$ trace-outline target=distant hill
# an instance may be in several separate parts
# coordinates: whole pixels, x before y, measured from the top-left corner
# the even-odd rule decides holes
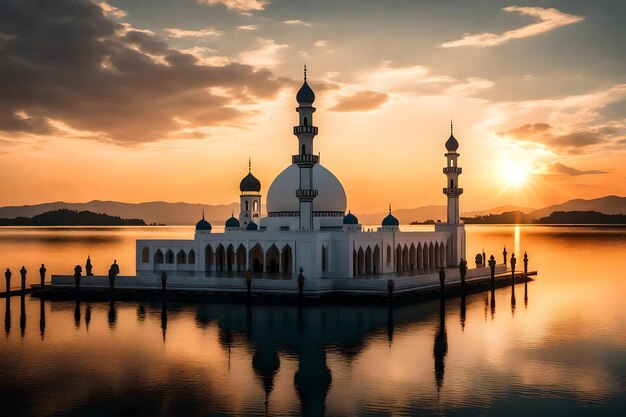
[[[172,225],[193,225],[201,218],[203,209],[205,210],[205,216],[209,222],[220,224],[230,217],[232,212],[238,213],[240,204],[217,205],[158,202],[148,202],[135,204],[111,201],[103,201],[95,200],[85,203],[73,203],[57,202],[23,206],[0,207],[0,218],[31,217],[50,211],[64,209],[102,213],[123,218],[141,218],[147,223],[152,223]]]
[[[140,219],[123,219],[119,217],[87,211],[76,211],[65,209],[61,209],[47,212],[30,217],[0,218],[0,226],[132,226],[138,226],[145,225],[144,221]]]
[[[470,217],[483,216],[493,214],[497,214],[509,212],[514,212],[518,211],[524,213],[528,213],[532,212],[536,210],[535,208],[525,207],[521,207],[510,205],[506,205],[504,206],[500,206],[485,210],[472,211],[466,212],[461,212],[461,217]]]
[[[543,224],[626,224],[626,215],[620,214],[606,214],[595,211],[570,211],[568,212],[559,211],[551,213],[549,216],[538,219],[536,223]]]
[[[529,215],[518,210],[516,211],[511,211],[498,214],[481,215],[472,217],[461,217],[464,223],[469,224],[524,224],[531,223],[535,220]]]
[[[537,219],[548,216],[553,212],[562,211],[570,212],[573,211],[594,211],[606,214],[626,214],[626,197],[621,197],[612,195],[600,198],[587,200],[581,199],[575,199],[559,204],[550,206],[531,212],[530,214],[532,218]]]

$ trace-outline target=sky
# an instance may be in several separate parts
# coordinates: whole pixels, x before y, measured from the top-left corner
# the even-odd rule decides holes
[[[444,150],[452,119],[459,146],[463,212],[507,205],[538,208],[572,199],[626,194],[626,55],[624,49],[626,1],[521,1],[235,0],[2,0],[0,8],[0,205],[21,205],[53,201],[82,202],[98,199],[130,202],[159,201],[223,204],[239,201],[238,182],[246,175],[249,157],[265,196],[273,178],[289,164],[298,144],[291,127],[297,123],[295,94],[302,82],[303,65],[307,63],[309,83],[316,94],[315,123],[320,129],[313,145],[323,164],[337,176],[346,190],[350,210],[361,213],[384,212],[390,201],[396,209],[445,203]]]

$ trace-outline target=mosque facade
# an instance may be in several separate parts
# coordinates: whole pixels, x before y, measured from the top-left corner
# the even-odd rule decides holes
[[[297,141],[296,153],[291,156],[291,163],[274,179],[267,192],[267,216],[263,217],[261,207],[262,189],[260,181],[253,175],[250,162],[247,175],[240,182],[240,211],[238,217],[233,216],[226,221],[223,232],[213,232],[213,227],[204,217],[197,223],[193,240],[138,240],[136,244],[136,268],[138,276],[165,272],[191,276],[242,277],[249,272],[257,276],[269,278],[295,279],[301,271],[307,279],[380,278],[433,274],[442,266],[449,268],[456,267],[461,259],[466,259],[466,237],[464,225],[459,221],[459,198],[463,191],[459,186],[459,176],[463,171],[458,165],[458,142],[452,132],[445,144],[445,167],[446,187],[442,190],[447,199],[447,221],[435,224],[434,231],[401,231],[399,222],[389,206],[389,213],[376,228],[364,228],[355,215],[346,211],[347,205],[346,193],[341,183],[330,170],[321,165],[319,157],[314,151],[314,141],[319,129],[314,123],[315,94],[308,84],[305,70],[304,83],[296,95],[298,124],[292,128]]]

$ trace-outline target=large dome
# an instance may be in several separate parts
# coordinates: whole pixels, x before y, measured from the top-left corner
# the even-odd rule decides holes
[[[343,187],[337,178],[328,170],[319,164],[313,166],[313,188],[318,190],[318,195],[313,201],[313,207],[314,215],[318,215],[322,212],[345,213],[347,205],[346,195]],[[273,181],[268,191],[267,198],[267,208],[268,214],[279,213],[299,213],[299,202],[295,192],[299,187],[299,169],[296,164],[292,164],[280,173]]]

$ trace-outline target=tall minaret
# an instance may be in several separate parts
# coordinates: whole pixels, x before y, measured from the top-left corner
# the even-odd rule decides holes
[[[445,155],[447,160],[447,166],[442,169],[447,178],[447,187],[443,189],[443,193],[448,197],[447,206],[447,224],[456,225],[460,223],[459,198],[463,192],[463,188],[459,188],[458,176],[462,173],[462,168],[458,167],[457,162],[457,158],[460,156],[457,152],[459,144],[453,134],[453,126],[451,121],[450,129],[451,134],[445,145],[447,151]]]
[[[313,230],[313,200],[318,195],[318,191],[313,188],[313,166],[319,162],[319,156],[313,154],[313,140],[319,129],[313,125],[313,114],[316,110],[312,105],[315,99],[315,95],[313,91],[307,83],[307,70],[305,64],[304,71],[304,82],[296,96],[299,105],[296,109],[299,115],[299,125],[294,127],[294,134],[298,139],[298,154],[292,156],[292,162],[298,165],[300,173],[299,177],[300,179],[299,188],[296,192],[296,196],[299,200],[299,230]]]

